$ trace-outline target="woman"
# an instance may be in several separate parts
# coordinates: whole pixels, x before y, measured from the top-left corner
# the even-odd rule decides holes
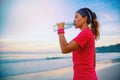
[[[95,13],[93,12],[88,8],[81,8],[81,9],[77,11],[75,15],[74,24],[75,28],[79,28],[81,31],[73,40],[68,43],[67,43],[66,39],[64,35],[64,22],[60,23],[57,23],[59,39],[59,41],[62,53],[64,53],[64,54],[72,52],[73,55],[72,59],[73,57],[74,68],[73,66],[74,72],[73,80],[98,80],[96,75],[95,68],[96,61],[95,58],[95,40],[96,40],[100,37],[99,30],[99,24],[97,20],[95,19],[97,18]],[[87,26],[90,24],[90,27]]]

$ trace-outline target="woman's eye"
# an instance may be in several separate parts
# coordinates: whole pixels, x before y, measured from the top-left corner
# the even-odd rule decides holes
[[[74,17],[77,18],[77,16]]]

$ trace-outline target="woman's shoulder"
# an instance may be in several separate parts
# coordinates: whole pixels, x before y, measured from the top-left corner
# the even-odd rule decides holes
[[[89,29],[84,30],[79,33],[79,35],[93,35],[92,30],[88,28]]]

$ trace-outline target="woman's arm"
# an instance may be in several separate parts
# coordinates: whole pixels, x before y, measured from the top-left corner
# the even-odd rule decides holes
[[[96,68],[96,53],[95,51],[94,58],[94,68]]]
[[[64,35],[64,33],[60,33],[62,34],[59,34],[59,41],[62,53],[68,53],[73,51],[74,50],[78,49],[79,47],[79,45],[74,41],[73,40],[68,43],[67,43],[66,39]],[[57,23],[58,29],[63,29],[64,27],[64,23],[59,23],[58,25]]]
[[[73,51],[74,50],[78,49],[79,47],[79,45],[74,41],[73,40],[69,43],[68,44],[65,38],[64,34],[59,34],[59,41],[62,53],[68,53]]]

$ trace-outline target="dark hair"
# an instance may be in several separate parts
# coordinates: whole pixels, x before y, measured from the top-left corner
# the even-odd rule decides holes
[[[78,12],[81,10],[87,13],[88,14],[84,16],[87,16],[87,23],[90,24],[92,25],[90,27],[94,35],[96,40],[100,38],[99,26],[99,22],[97,21],[97,17],[95,13],[93,12],[88,8],[81,8]]]

